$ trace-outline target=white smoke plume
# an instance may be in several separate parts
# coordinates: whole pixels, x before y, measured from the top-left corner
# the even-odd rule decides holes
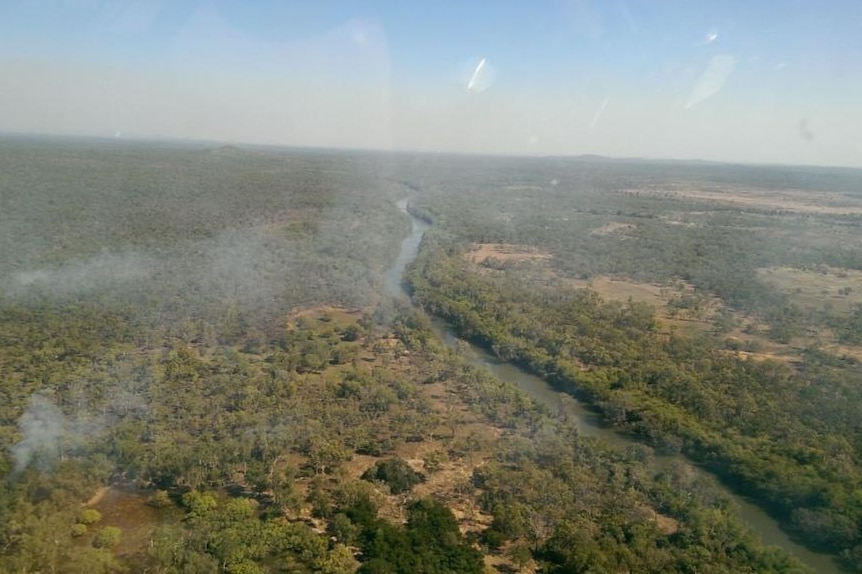
[[[150,275],[153,263],[150,259],[134,252],[119,254],[104,252],[89,259],[69,262],[61,265],[25,270],[13,273],[7,285],[7,294],[16,295],[37,291],[54,296],[66,296],[90,292],[102,288],[126,285],[134,281],[138,281]]]
[[[32,465],[44,470],[49,469],[54,460],[67,454],[71,454],[85,442],[99,436],[106,426],[101,416],[91,417],[85,414],[70,421],[48,397],[34,393],[27,408],[18,421],[18,431],[22,436],[21,440],[10,448],[14,460],[13,475],[19,474]]]
[[[58,407],[45,397],[38,395],[33,395],[27,409],[18,421],[18,428],[23,438],[10,449],[15,460],[14,473],[19,473],[26,469],[37,456],[43,456],[48,459],[58,456],[66,423],[65,417]]]

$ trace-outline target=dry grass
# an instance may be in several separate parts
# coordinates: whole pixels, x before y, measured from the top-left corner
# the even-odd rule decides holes
[[[518,269],[518,273],[531,273],[534,280],[543,284],[559,284],[575,289],[590,289],[598,293],[604,300],[625,303],[631,301],[651,305],[655,310],[655,316],[663,330],[686,336],[694,336],[713,331],[717,314],[725,308],[720,298],[697,292],[693,285],[681,280],[665,283],[644,283],[603,275],[584,280],[561,277],[550,265],[550,255],[537,250],[528,251],[529,247],[501,244],[478,244],[467,255],[466,259],[472,266],[472,271],[481,274],[503,273],[500,271],[481,267],[480,263],[492,253],[506,251],[512,260],[536,262],[529,270]],[[731,312],[737,326],[725,336],[739,341],[739,346],[750,350],[727,351],[741,357],[759,360],[776,360],[792,366],[799,362],[799,349],[816,342],[810,337],[801,337],[788,344],[780,344],[768,339],[768,327],[755,318],[739,312]],[[848,308],[857,298],[862,304],[862,272],[854,272],[843,275],[841,270],[834,270],[834,277],[844,277],[842,285],[851,286],[851,297],[845,297]],[[821,334],[819,342],[827,342],[824,351],[862,358],[862,349],[839,348],[834,340]],[[674,307],[673,302],[685,297],[694,298],[697,304],[690,308]],[[787,277],[787,285],[793,285],[793,277]],[[612,230],[620,231],[621,227],[612,225]]]
[[[610,222],[598,228],[594,229],[591,233],[595,235],[599,235],[603,236],[608,235],[618,234],[622,235],[629,231],[636,229],[636,226],[630,223],[616,222]]]
[[[176,520],[177,513],[175,509],[156,509],[145,503],[151,491],[139,491],[133,486],[116,485],[100,488],[86,505],[99,511],[102,516],[101,521],[90,527],[90,532],[82,538],[81,543],[89,544],[100,529],[106,526],[118,527],[121,531],[120,543],[113,550],[116,555],[130,554],[138,551],[149,542],[153,528],[160,523]]]
[[[838,357],[845,356],[850,357],[858,361],[862,362],[862,347],[855,347],[832,342],[823,345],[822,349],[826,352]]]
[[[675,199],[692,199],[759,210],[774,210],[797,213],[822,214],[862,214],[862,203],[857,199],[838,193],[815,192],[791,189],[751,189],[732,187],[711,190],[691,189],[685,184],[678,184],[669,188],[661,189],[625,189],[618,192],[631,195],[651,196]]]
[[[474,264],[480,264],[488,259],[494,259],[505,262],[519,262],[549,260],[553,256],[549,253],[530,246],[495,243],[482,243],[475,245],[465,256],[467,260]]]
[[[588,288],[597,292],[603,299],[624,302],[630,300],[646,303],[658,308],[666,304],[666,298],[662,292],[667,288],[659,284],[641,283],[617,279],[607,276],[597,276],[586,280],[570,279],[565,281],[574,288],[579,289]]]
[[[805,270],[786,267],[774,267],[757,270],[759,278],[773,286],[789,297],[794,304],[809,310],[831,310],[835,312],[849,312],[857,305],[862,303],[862,272],[825,266],[818,270]],[[844,291],[850,289],[849,293]]]

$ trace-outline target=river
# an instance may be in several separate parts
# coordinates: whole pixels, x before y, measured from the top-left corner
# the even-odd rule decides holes
[[[513,384],[536,400],[546,405],[556,412],[563,407],[579,423],[580,435],[597,438],[611,445],[622,447],[640,444],[636,439],[602,423],[601,417],[570,396],[555,390],[544,380],[528,373],[509,363],[503,362],[477,346],[468,345],[468,356],[474,365],[485,367],[500,379]],[[739,517],[764,543],[777,546],[793,555],[819,574],[840,574],[844,572],[830,555],[814,552],[795,542],[781,529],[779,523],[753,502],[733,492],[719,482],[711,473],[689,462],[681,456],[656,456],[656,463],[661,465],[675,460],[687,465],[692,472],[709,479],[723,496],[733,501],[738,510]],[[386,290],[394,297],[411,299],[403,282],[403,275],[407,266],[417,255],[422,238],[430,227],[428,223],[410,214],[407,209],[408,199],[397,201],[398,208],[411,219],[411,231],[403,241],[397,258],[386,274]],[[432,324],[437,334],[448,346],[454,347],[458,340],[451,326],[439,318],[432,318]]]

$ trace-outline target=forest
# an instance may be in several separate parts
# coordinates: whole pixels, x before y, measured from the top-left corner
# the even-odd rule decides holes
[[[598,409],[608,422],[627,430],[664,452],[680,452],[715,472],[734,489],[759,501],[807,546],[840,555],[849,569],[862,569],[862,485],[860,481],[860,349],[854,346],[859,304],[848,297],[853,288],[840,285],[861,269],[857,260],[861,173],[851,171],[800,176],[792,170],[667,165],[661,177],[632,165],[630,177],[610,178],[608,164],[587,162],[541,173],[508,168],[491,174],[466,167],[451,178],[425,179],[415,213],[436,222],[408,278],[417,301],[425,310],[448,319],[463,336],[549,380]],[[831,290],[820,289],[815,305],[803,297],[807,276],[835,278]],[[764,279],[772,269],[797,269],[792,290]]]
[[[852,355],[856,314],[800,304],[753,269],[820,265],[847,268],[839,304],[853,306],[854,216],[750,213],[729,208],[699,215],[701,202],[673,195],[679,178],[702,181],[706,190],[760,177],[764,186],[826,187],[852,207],[850,173],[745,170],[739,175],[715,166],[613,164],[584,165],[583,160],[470,158],[207,145],[26,138],[0,138],[0,426],[0,570],[12,573],[520,572],[809,573],[795,557],[760,542],[714,485],[682,463],[656,464],[656,452],[681,452],[749,491],[812,543],[856,566],[860,551],[856,361]],[[461,347],[444,345],[425,311],[447,318],[465,339],[475,340],[594,405],[609,420],[644,439],[623,450],[584,435],[564,408],[555,411],[471,363]],[[577,282],[608,274],[642,282],[685,281],[688,290],[669,291],[677,319],[707,307],[704,332],[675,332],[655,308],[645,302],[607,300]],[[406,278],[421,310],[385,291],[384,277],[411,225],[395,204],[409,194],[411,211],[433,223]],[[477,244],[519,245],[529,256],[470,259]],[[784,345],[799,358],[760,360],[770,345]],[[749,282],[731,287],[719,280],[737,275]],[[595,235],[612,220],[626,226]],[[690,218],[689,225],[668,224],[666,218]],[[780,225],[784,216],[796,226],[792,234]]]

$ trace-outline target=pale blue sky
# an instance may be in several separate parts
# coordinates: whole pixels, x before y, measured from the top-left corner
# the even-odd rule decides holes
[[[6,0],[0,8],[0,131],[80,134],[128,137],[156,136],[297,145],[528,154],[592,154],[862,166],[858,137],[862,128],[862,2],[810,1],[571,0],[520,2],[339,2],[148,0]]]

